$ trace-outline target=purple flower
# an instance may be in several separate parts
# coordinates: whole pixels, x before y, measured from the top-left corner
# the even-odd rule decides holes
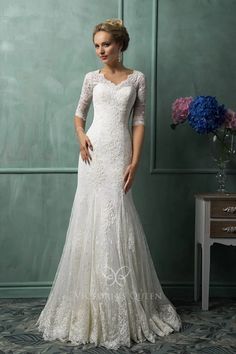
[[[194,99],[191,97],[186,97],[184,98],[182,97],[175,100],[172,105],[172,118],[175,125],[182,123],[187,119],[189,112],[189,106],[191,102]]]
[[[234,110],[228,109],[227,109],[225,113],[225,127],[232,130],[236,131],[236,112],[232,111]]]

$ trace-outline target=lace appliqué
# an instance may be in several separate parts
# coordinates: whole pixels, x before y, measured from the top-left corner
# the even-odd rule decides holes
[[[145,125],[145,117],[146,97],[146,79],[144,74],[143,73],[139,76],[138,83],[137,96],[134,104],[133,113],[133,119],[132,124],[133,126],[140,125],[140,124]]]
[[[105,82],[109,85],[115,90],[117,90],[123,86],[132,83],[136,88],[136,99],[133,108],[133,112],[132,125],[145,125],[145,118],[146,96],[146,80],[145,75],[141,72],[134,70],[133,74],[128,75],[127,79],[122,81],[118,84],[115,84],[111,81],[107,79],[97,71],[93,72],[89,72],[85,75],[82,87],[80,96],[75,113],[75,115],[81,117],[85,122],[87,117],[87,116],[92,99],[93,95],[93,89],[95,85],[94,78],[94,73],[97,82]],[[104,100],[104,104],[107,102]],[[138,75],[136,78],[136,73]],[[122,104],[120,107],[122,108]]]
[[[93,87],[92,76],[90,72],[85,75],[84,80],[83,82],[80,96],[75,113],[75,115],[81,117],[85,122],[86,120],[89,108],[91,103],[93,92]]]

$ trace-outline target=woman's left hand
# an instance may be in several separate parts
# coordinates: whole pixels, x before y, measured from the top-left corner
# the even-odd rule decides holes
[[[127,193],[129,189],[130,189],[134,179],[135,173],[138,165],[130,164],[127,168],[124,175],[124,189],[125,193]]]

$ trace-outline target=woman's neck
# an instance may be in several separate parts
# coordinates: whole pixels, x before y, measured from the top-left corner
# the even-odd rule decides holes
[[[114,64],[110,65],[106,64],[104,66],[101,70],[108,73],[114,74],[118,72],[124,71],[126,69],[123,65],[123,64],[118,63],[120,64]]]

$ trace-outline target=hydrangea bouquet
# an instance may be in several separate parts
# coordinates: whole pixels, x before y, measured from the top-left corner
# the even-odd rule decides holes
[[[184,123],[187,121],[192,128],[199,134],[214,134],[210,136],[211,146],[211,152],[213,157],[217,164],[219,170],[217,174],[217,179],[219,183],[218,192],[225,192],[225,169],[226,165],[235,154],[236,119],[236,112],[225,107],[224,104],[219,105],[215,97],[209,96],[196,96],[195,98],[191,97],[182,97],[175,100],[172,105],[172,121],[171,128],[174,129],[179,125]]]

